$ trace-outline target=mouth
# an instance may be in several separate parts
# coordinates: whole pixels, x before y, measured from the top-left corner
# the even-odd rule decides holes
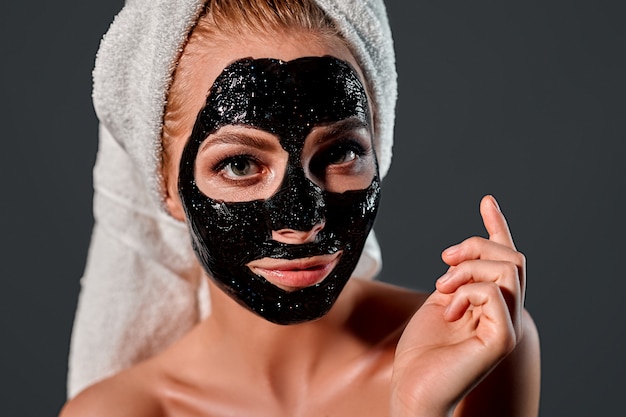
[[[261,276],[271,283],[284,290],[290,292],[317,284],[323,281],[336,266],[341,256],[342,250],[331,254],[290,260],[269,258],[263,258],[255,260],[247,264],[248,268],[254,273]]]

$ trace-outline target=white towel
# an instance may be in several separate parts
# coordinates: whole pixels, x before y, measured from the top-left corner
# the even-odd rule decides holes
[[[94,174],[94,229],[73,330],[69,362],[68,397],[73,396],[87,386],[157,353],[179,338],[210,312],[207,284],[192,251],[186,226],[170,217],[164,210],[159,186],[160,134],[166,95],[174,67],[188,35],[204,5],[204,0],[128,0],[102,40],[94,71],[94,104],[100,123],[100,142]],[[393,45],[383,0],[315,0],[334,19],[369,81],[375,107],[376,134],[375,143],[381,176],[385,175],[390,165],[396,95],[396,77]],[[372,232],[353,276],[369,280],[379,272],[381,265],[380,249]]]

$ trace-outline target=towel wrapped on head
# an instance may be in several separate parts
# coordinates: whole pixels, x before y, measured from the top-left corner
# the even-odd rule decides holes
[[[179,338],[210,313],[208,285],[192,250],[185,224],[173,219],[164,209],[160,180],[161,136],[164,109],[175,66],[189,34],[205,6],[205,0],[128,0],[102,41],[95,64],[93,99],[100,126],[100,142],[94,174],[94,228],[73,331],[69,361],[68,396],[72,397],[87,386],[156,354]],[[383,0],[314,0],[334,21],[365,74],[374,105],[375,143],[381,178],[390,167],[397,84],[393,43]],[[381,268],[380,250],[372,232],[353,276],[366,279],[374,277]]]

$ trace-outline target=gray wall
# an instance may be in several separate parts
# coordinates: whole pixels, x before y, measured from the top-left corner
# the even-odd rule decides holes
[[[527,305],[541,332],[543,369],[542,416],[614,415],[620,409],[625,381],[626,315],[620,307],[626,286],[619,256],[626,252],[625,195],[626,83],[626,28],[623,23],[626,6],[620,1],[581,1],[491,2],[387,0],[396,42],[400,85],[394,166],[384,183],[381,212],[376,226],[384,252],[385,264],[382,279],[419,289],[432,289],[434,281],[445,268],[438,255],[448,245],[483,232],[478,213],[479,198],[486,193],[495,193],[508,219],[518,246],[528,257]],[[1,346],[0,369],[2,416],[54,416],[63,403],[67,354],[72,320],[91,228],[91,172],[96,150],[96,121],[90,102],[90,73],[99,40],[122,1],[94,2],[65,0],[3,3],[1,7],[1,130],[3,138],[0,154],[1,189],[2,289],[0,293]]]

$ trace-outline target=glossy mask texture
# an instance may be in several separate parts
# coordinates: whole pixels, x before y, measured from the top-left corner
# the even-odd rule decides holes
[[[305,176],[301,156],[306,137],[315,126],[325,125],[351,118],[360,120],[371,131],[367,97],[363,86],[353,68],[343,61],[328,56],[301,58],[287,62],[271,59],[242,59],[226,67],[213,84],[205,106],[199,114],[192,133],[182,155],[179,180],[179,191],[186,214],[194,249],[203,267],[220,288],[242,305],[270,321],[280,324],[292,324],[316,319],[324,315],[332,306],[355,268],[377,212],[380,191],[378,176],[374,175],[370,185],[365,189],[334,193],[322,189]],[[207,136],[226,125],[241,125],[265,131],[277,136],[281,146],[289,154],[285,175],[277,192],[268,199],[242,202],[226,202],[210,198],[197,188],[194,176],[196,158],[200,146]],[[343,251],[337,264],[321,283],[293,291],[285,291],[250,270],[246,265],[253,260],[264,258],[295,259],[335,253]],[[272,231],[284,229],[310,230],[323,220],[325,224],[314,242],[296,245],[272,241]]]

